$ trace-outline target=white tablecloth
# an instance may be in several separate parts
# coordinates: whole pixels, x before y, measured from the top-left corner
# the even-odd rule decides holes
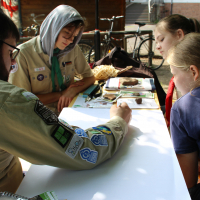
[[[164,119],[162,112],[158,110],[132,110],[132,120],[130,124],[130,128],[121,147],[113,157],[102,164],[91,170],[79,171],[70,171],[65,169],[61,169],[48,166],[42,166],[32,165],[16,193],[29,197],[33,197],[46,191],[55,191],[59,199],[76,200],[184,200],[189,200],[190,198],[178,163]],[[106,122],[109,118],[109,109],[90,109],[84,108],[80,109],[65,108],[59,116],[70,124],[77,125],[83,128],[87,128],[93,126]]]

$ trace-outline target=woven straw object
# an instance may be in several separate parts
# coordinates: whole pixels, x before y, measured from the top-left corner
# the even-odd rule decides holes
[[[97,66],[92,70],[96,80],[107,80],[108,78],[115,77],[124,72],[132,68],[132,66],[128,66],[122,70],[118,70],[116,69],[111,65],[99,65],[101,66]]]

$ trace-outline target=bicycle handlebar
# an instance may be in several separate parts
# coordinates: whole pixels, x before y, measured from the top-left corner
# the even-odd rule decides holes
[[[36,24],[41,25],[41,23],[37,22],[36,18],[45,16],[45,14],[38,14],[40,15],[35,15],[37,16],[33,17],[33,20]],[[39,21],[43,21],[43,19],[41,20],[37,20]]]
[[[104,20],[111,21],[117,18],[123,18],[125,16],[114,16],[111,18],[100,18],[100,20]]]
[[[114,18],[123,18],[125,16],[117,16]]]

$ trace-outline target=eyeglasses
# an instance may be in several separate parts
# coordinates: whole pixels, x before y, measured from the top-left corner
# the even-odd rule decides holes
[[[11,45],[7,43],[2,40],[0,40],[2,42],[6,44],[14,49],[15,49],[15,50],[11,52],[10,57],[12,60],[16,58],[20,50],[21,49],[17,48],[16,47]]]

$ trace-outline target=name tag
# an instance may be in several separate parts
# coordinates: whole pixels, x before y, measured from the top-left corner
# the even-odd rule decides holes
[[[40,67],[42,68],[36,68],[33,70],[37,72],[40,71],[44,71],[45,69],[45,67]]]

